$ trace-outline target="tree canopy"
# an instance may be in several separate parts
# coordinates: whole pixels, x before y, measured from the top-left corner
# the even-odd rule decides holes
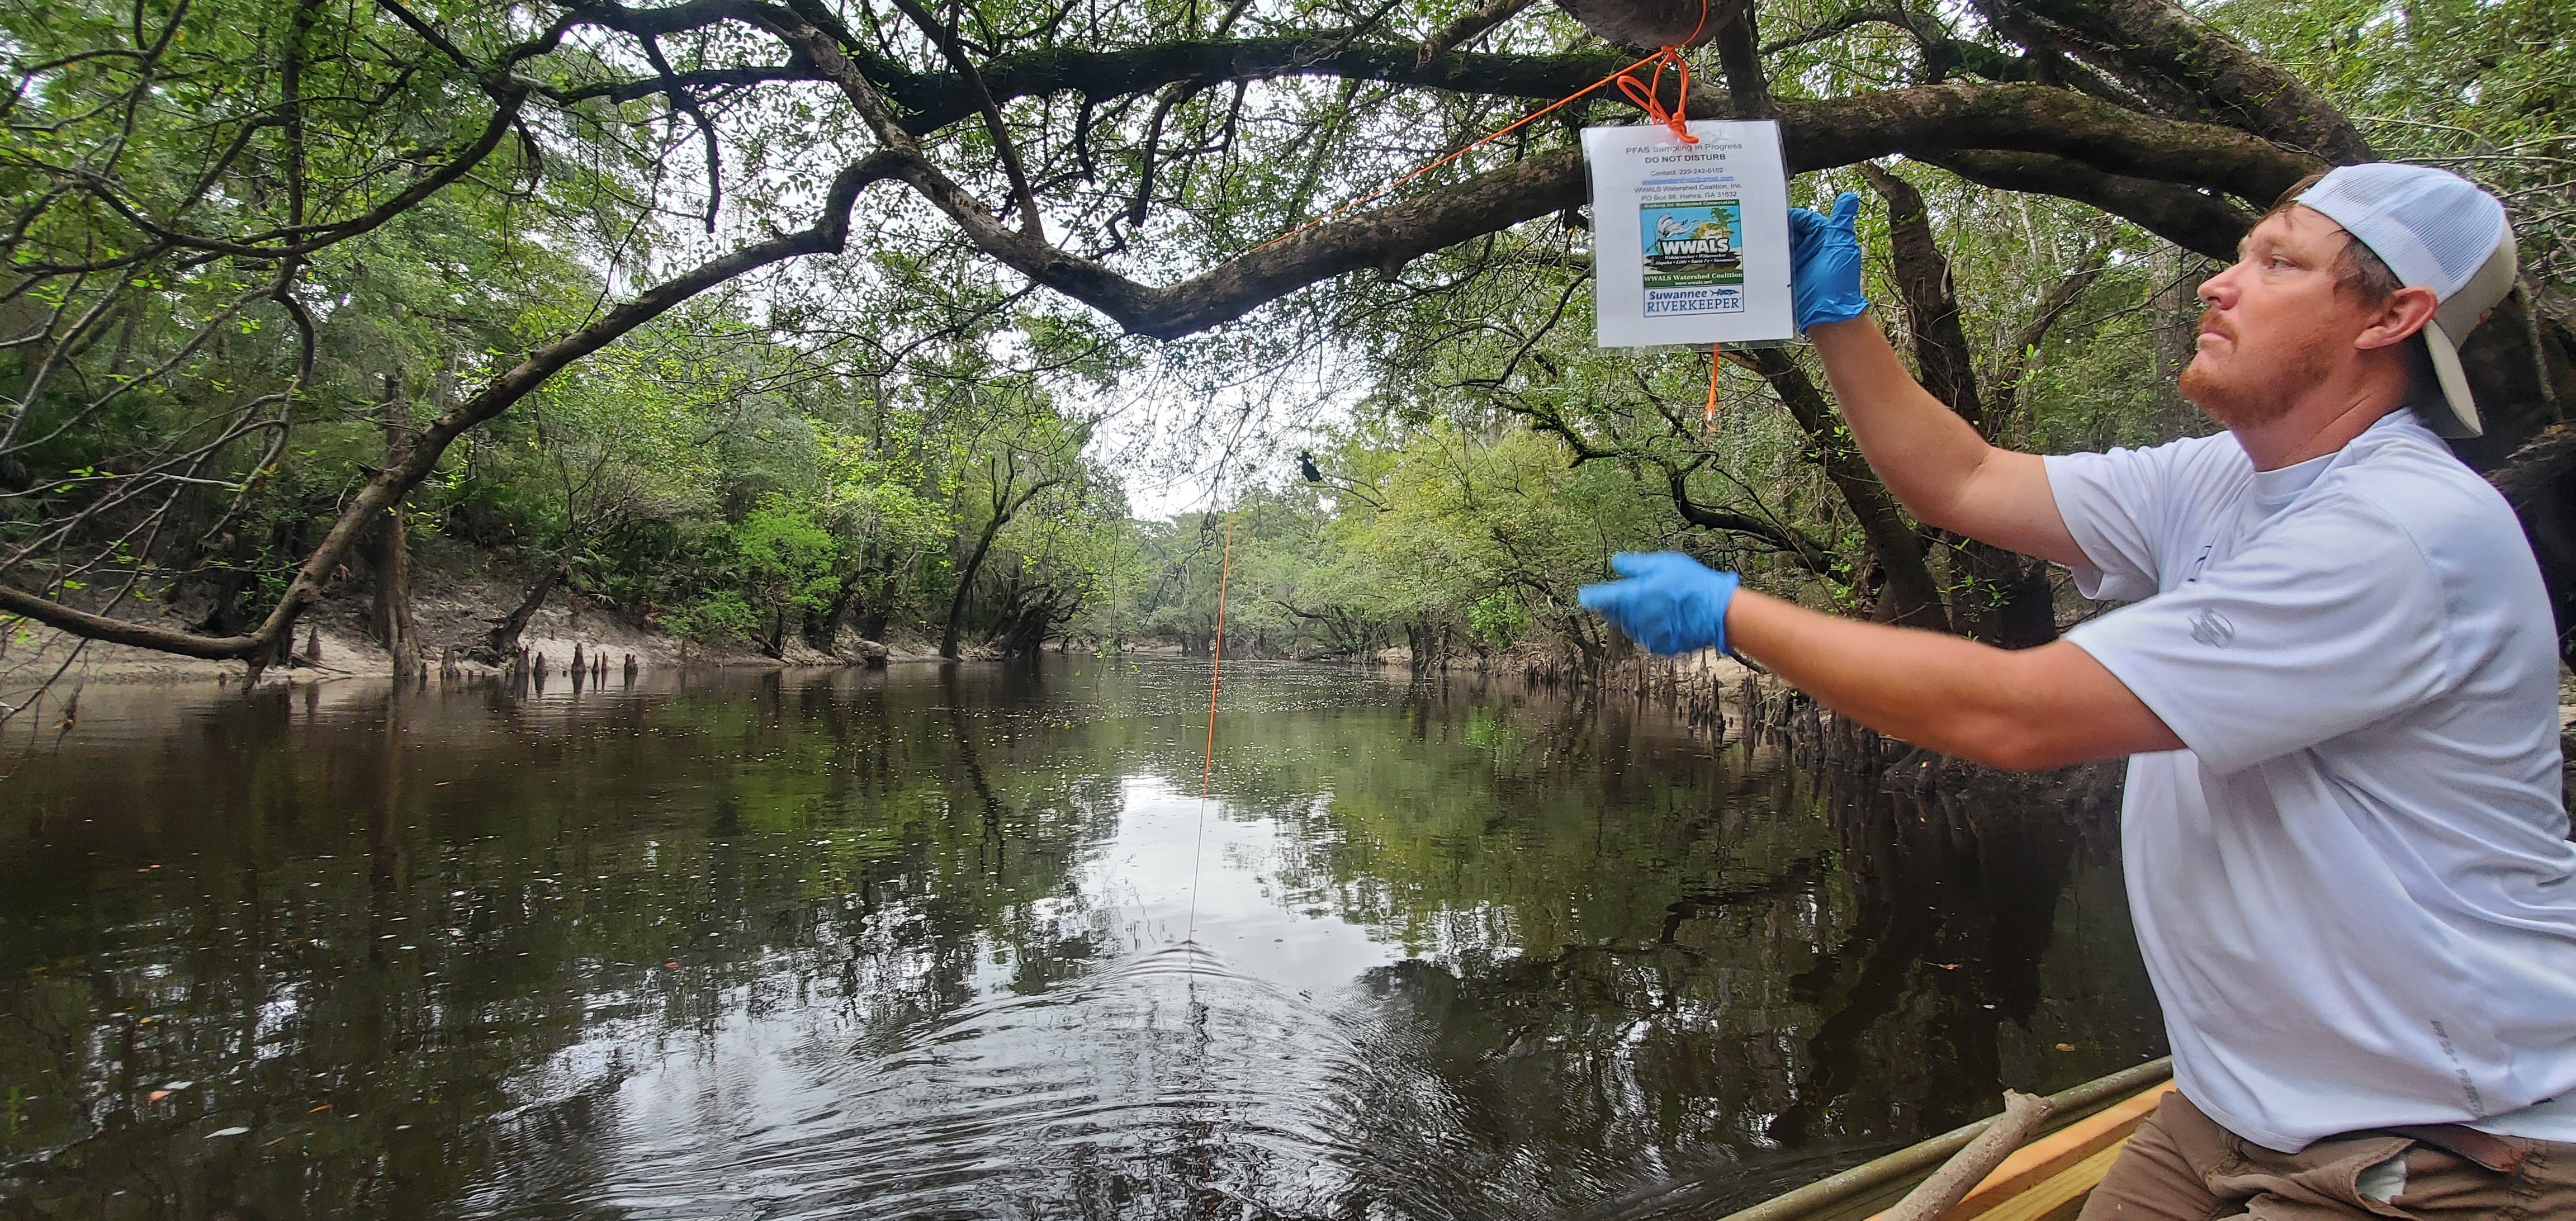
[[[0,610],[85,637],[259,665],[393,517],[550,557],[549,576],[696,630],[780,641],[894,614],[1023,646],[1120,605],[1181,635],[1189,576],[1124,570],[1160,544],[1129,527],[1100,423],[1147,397],[1202,406],[1179,430],[1219,445],[1228,391],[1303,365],[1349,424],[1319,431],[1339,494],[1281,492],[1275,509],[1371,572],[1278,569],[1274,612],[1355,650],[1394,631],[1492,639],[1565,613],[1566,579],[1612,544],[1683,537],[1859,609],[2013,642],[2047,631],[2045,572],[1912,524],[1861,465],[1794,350],[1734,354],[1721,429],[1696,419],[1706,355],[1602,352],[1585,346],[1587,197],[1575,130],[1635,115],[1607,88],[1389,188],[1385,185],[1635,60],[1557,9],[1523,3],[967,3],[699,0],[652,6],[405,0],[14,1],[0,7],[10,78],[0,169],[12,207],[0,238]],[[1778,119],[1801,194],[1868,189],[1877,296],[1934,392],[1995,437],[2043,445],[2160,439],[2193,425],[2163,385],[2192,282],[2284,188],[2325,165],[2394,155],[2455,165],[2506,197],[2525,243],[2525,284],[2471,344],[2490,435],[2461,448],[2523,508],[2562,604],[2574,605],[2563,483],[2576,448],[2560,406],[2574,392],[2564,13],[2540,0],[2193,5],[2164,0],[1977,0],[1965,6],[1784,1],[1708,8],[1686,113]],[[1396,573],[1443,589],[1360,614]],[[176,623],[155,604],[210,589],[213,610]]]

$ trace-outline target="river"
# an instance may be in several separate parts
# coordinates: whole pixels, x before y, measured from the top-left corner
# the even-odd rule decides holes
[[[2002,1086],[2049,1092],[2162,1053],[2161,1031],[2125,913],[2113,813],[1973,794],[1891,795],[1863,777],[1805,770],[1772,745],[1715,744],[1649,705],[1509,682],[1282,663],[1228,664],[1205,803],[1206,671],[1183,659],[1048,658],[1038,665],[670,676],[516,695],[498,686],[90,687],[73,732],[19,722],[0,756],[0,1199],[10,1217],[1335,1218],[1710,1216],[1993,1110]]]

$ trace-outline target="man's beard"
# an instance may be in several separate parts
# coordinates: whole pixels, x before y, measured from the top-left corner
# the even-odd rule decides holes
[[[2249,354],[2240,338],[2230,335],[2230,367],[2223,374],[2202,371],[2196,356],[2179,377],[2178,392],[2216,422],[2230,429],[2268,425],[2288,412],[2300,393],[2322,381],[2332,369],[2331,354],[2323,343],[2289,343],[2290,359],[2267,359]]]

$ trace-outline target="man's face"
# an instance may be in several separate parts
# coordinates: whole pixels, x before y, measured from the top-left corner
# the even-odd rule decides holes
[[[2242,241],[2239,261],[2202,284],[2198,295],[2206,307],[2199,324],[2196,355],[2180,376],[2181,394],[2229,429],[2268,423],[2286,413],[2304,390],[2329,377],[2341,363],[2357,359],[2355,340],[2376,315],[2354,294],[2336,291],[2336,265],[2348,239],[2342,227],[2312,209],[2298,205],[2265,219]]]

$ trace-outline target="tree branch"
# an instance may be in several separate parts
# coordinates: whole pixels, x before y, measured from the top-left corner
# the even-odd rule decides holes
[[[1755,6],[1746,4],[1728,17],[1717,29],[1713,38],[1726,80],[1733,114],[1738,118],[1765,119],[1776,117],[1771,90],[1761,61]]]
[[[1733,351],[1727,357],[1762,376],[1809,439],[1808,451],[1843,497],[1888,582],[1878,616],[1885,621],[1946,631],[1946,619],[1939,586],[1928,566],[1923,541],[1904,517],[1894,497],[1865,462],[1823,393],[1789,352],[1778,347]]]
[[[1040,212],[1018,149],[995,98],[953,31],[913,0],[892,0],[895,6],[927,34],[950,63],[984,121],[1021,216],[1021,229],[1032,234],[1042,234],[1043,228]]]
[[[2172,0],[1987,0],[1987,7],[2009,9],[2067,31],[2080,54],[2150,96],[2178,89],[2203,104],[2206,115],[2185,113],[2183,117],[2207,117],[2337,163],[2371,160],[2371,148],[2341,111],[2291,75]]]
[[[895,158],[880,153],[847,166],[835,181],[814,225],[721,256],[648,290],[585,327],[537,347],[471,397],[438,416],[409,440],[401,452],[345,502],[322,543],[308,556],[266,619],[248,634],[217,638],[128,622],[78,610],[7,585],[0,585],[0,609],[83,637],[199,658],[226,659],[263,655],[291,632],[295,619],[317,600],[350,549],[387,509],[433,472],[448,446],[467,431],[495,417],[565,367],[703,291],[773,263],[808,254],[840,251],[847,240],[850,212],[863,188],[893,175]]]
[[[1921,193],[1905,180],[1868,162],[1860,167],[1865,178],[1887,202],[1893,266],[1915,350],[1918,377],[1924,387],[1981,433],[1986,431],[1971,351],[1964,333],[1949,261],[1938,247]]]
[[[837,85],[897,159],[895,172],[951,218],[977,248],[1037,282],[1096,308],[1134,333],[1168,339],[1221,324],[1299,288],[1354,270],[1398,266],[1415,256],[1581,203],[1586,189],[1581,157],[1572,150],[1537,156],[1478,175],[1438,192],[1296,233],[1168,287],[1143,285],[1100,263],[998,223],[988,207],[926,158],[884,94],[827,35],[789,13],[774,30]],[[2067,90],[2027,85],[1952,84],[1874,94],[1844,100],[1780,102],[1790,170],[1800,172],[1913,149],[2018,147],[2101,161],[2201,185],[2271,196],[2308,171],[2309,160],[2232,129],[2177,123],[2129,112]],[[1712,98],[1704,114],[1729,105]]]
[[[2562,422],[2544,429],[2520,447],[2504,462],[2486,474],[2488,481],[2512,503],[2519,507],[2556,481],[2576,469],[2576,422]]]
[[[2021,384],[2033,356],[2050,331],[2080,296],[2098,279],[2107,266],[2109,245],[2095,242],[2078,261],[2078,265],[2049,288],[2034,313],[2015,334],[2008,349],[2001,354],[1989,383],[1990,397],[1989,416],[1997,433],[2009,429],[2018,412]]]
[[[675,80],[675,75],[656,38],[645,35],[639,40],[649,65],[662,83],[671,107],[691,119],[701,134],[707,166],[709,193],[704,223],[706,231],[711,234],[715,232],[722,197],[720,145],[714,125],[689,90]]]
[[[1417,64],[1424,65],[1497,28],[1534,4],[1537,0],[1490,0],[1485,5],[1463,14],[1424,40],[1417,54]]]
[[[1945,152],[2004,151],[2047,154],[2100,172],[2233,194],[2266,205],[2304,175],[2326,167],[2325,161],[2231,128],[2147,116],[2065,89],[2042,85],[1956,82],[1821,101],[1783,99],[1779,103],[1793,172],[1844,165],[1897,153],[1924,159]]]
[[[2092,166],[2042,153],[1939,149],[1907,151],[1908,158],[1933,165],[1983,185],[2020,192],[2053,195],[2089,205],[2131,221],[2175,245],[2210,258],[2233,261],[2238,240],[2258,220],[2255,213],[2224,198],[2187,186],[2106,172]]]
[[[1802,570],[1848,584],[1850,575],[1835,572],[1835,556],[1822,540],[1764,518],[1698,503],[1687,494],[1687,469],[1667,466],[1670,499],[1679,515],[1693,526],[1741,535],[1756,540],[1771,551],[1790,556]]]

